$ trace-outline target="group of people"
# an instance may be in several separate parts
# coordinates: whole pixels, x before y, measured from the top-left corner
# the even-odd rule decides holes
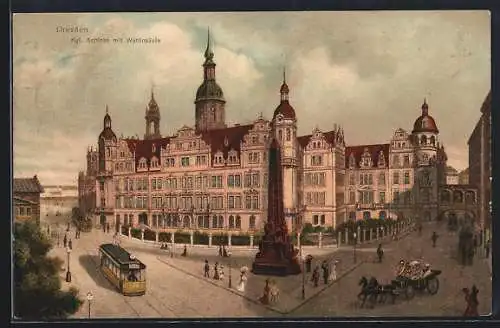
[[[68,236],[67,232],[64,236],[63,240],[63,244],[64,248],[68,247],[71,251],[72,249],[72,241],[70,237],[68,240]]]
[[[417,279],[424,278],[429,275],[432,271],[431,272],[430,264],[424,263],[420,260],[408,261],[401,259],[396,270],[396,277],[402,277],[409,278],[414,280]]]
[[[478,297],[477,297],[479,292],[476,286],[474,284],[471,289],[470,291],[467,287],[462,289],[463,293],[465,294],[466,308],[464,312],[463,316],[468,317],[475,317],[479,316],[478,309],[479,302],[478,301]]]
[[[223,265],[217,262],[214,264],[213,275],[213,279],[216,280],[224,280],[224,269]],[[210,266],[208,260],[205,260],[204,269],[204,277],[209,278],[210,278]]]
[[[229,255],[229,254],[227,250],[225,245],[219,245],[218,253],[220,257],[228,257]]]
[[[337,278],[336,268],[338,261],[333,260],[331,266],[326,259],[321,264],[322,275],[324,284],[326,285],[331,282],[336,280]],[[313,283],[314,287],[318,287],[319,286],[320,276],[320,267],[318,264],[313,271],[311,278],[311,282]]]

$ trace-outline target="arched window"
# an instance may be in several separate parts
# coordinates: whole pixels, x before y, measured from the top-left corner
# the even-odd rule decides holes
[[[421,144],[423,145],[427,144],[427,137],[424,135],[422,135],[421,138]]]
[[[430,142],[432,146],[435,146],[436,141],[434,136],[431,136],[430,138]]]
[[[198,226],[199,228],[203,227],[203,218],[202,216],[198,216],[197,218]]]
[[[172,216],[173,215],[169,214],[167,216],[167,224],[166,222],[167,227],[172,227],[173,225],[172,220]]]
[[[216,228],[220,227],[218,225],[218,219],[217,215],[213,215],[212,222],[212,228]]]
[[[458,190],[453,193],[453,198],[455,203],[462,203],[463,201],[463,195],[461,191]]]
[[[250,215],[249,220],[249,229],[255,229],[256,221],[256,219],[254,215]]]
[[[363,219],[366,220],[371,219],[371,212],[367,211],[366,211],[364,212],[363,213]]]
[[[238,214],[236,217],[236,229],[241,229],[241,218]]]
[[[386,212],[384,211],[380,211],[379,214],[379,219],[384,220],[382,219],[386,219]]]
[[[218,222],[218,227],[220,228],[224,228],[224,217],[221,215],[219,215]]]
[[[291,132],[290,128],[287,128],[286,131],[286,140],[289,141],[291,140]]]
[[[320,218],[320,225],[324,225],[326,224],[325,215],[321,215]]]
[[[183,223],[183,227],[186,228],[190,226],[190,220],[189,216],[185,215],[187,216],[184,216]]]
[[[152,218],[153,227],[157,227],[158,225],[157,216],[158,215],[154,214],[153,213]]]
[[[235,224],[234,216],[232,214],[229,218],[229,228],[234,228]]]
[[[283,140],[283,134],[281,128],[278,132],[280,142],[281,141]]]
[[[204,218],[204,222],[203,227],[208,229],[209,227],[210,219],[209,221],[209,216],[205,216]]]

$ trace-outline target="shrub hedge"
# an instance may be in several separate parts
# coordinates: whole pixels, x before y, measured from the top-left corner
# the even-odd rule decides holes
[[[157,240],[156,239],[156,232],[148,229],[147,228],[144,232],[144,240],[153,241]]]
[[[193,243],[199,245],[209,245],[209,235],[207,234],[205,234],[199,231],[195,231],[193,235]],[[212,241],[213,243],[213,240]]]
[[[136,228],[132,228],[131,231],[131,236],[134,238],[141,239],[141,230]]]
[[[190,234],[177,231],[174,235],[174,242],[177,244],[190,244]]]
[[[167,232],[160,232],[159,235],[159,242],[171,242],[171,233]]]

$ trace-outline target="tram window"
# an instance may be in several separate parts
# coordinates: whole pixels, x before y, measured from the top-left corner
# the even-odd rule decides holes
[[[138,271],[132,270],[130,271],[129,271],[127,279],[129,281],[135,282],[140,280],[139,279],[137,272]]]

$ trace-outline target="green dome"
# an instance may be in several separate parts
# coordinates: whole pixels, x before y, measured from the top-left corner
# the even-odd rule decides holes
[[[203,100],[219,100],[225,102],[223,92],[221,88],[215,81],[216,80],[205,80],[200,86],[197,91],[196,94],[196,98],[195,102],[197,102]]]

